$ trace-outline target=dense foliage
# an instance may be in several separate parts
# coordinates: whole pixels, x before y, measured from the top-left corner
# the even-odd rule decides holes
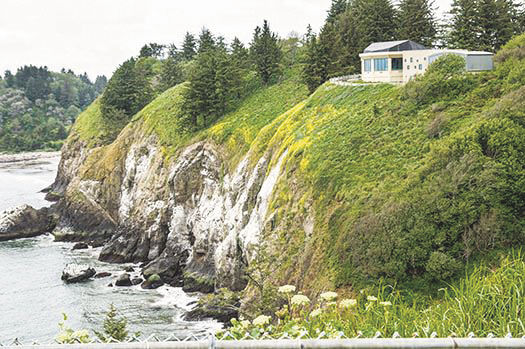
[[[93,84],[85,73],[77,76],[71,71],[57,73],[49,71],[46,67],[25,66],[18,69],[14,76],[10,71],[6,71],[3,80],[0,76],[0,151],[16,152],[43,149],[59,149],[63,140],[66,138],[68,129],[75,121],[78,114],[93,102],[97,95],[101,93],[105,87],[107,81],[104,76],[99,76]]]

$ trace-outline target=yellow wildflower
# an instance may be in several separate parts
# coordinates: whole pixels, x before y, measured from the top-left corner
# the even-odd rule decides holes
[[[240,324],[242,328],[248,328],[251,324],[252,323],[248,320],[244,320],[240,321]]]

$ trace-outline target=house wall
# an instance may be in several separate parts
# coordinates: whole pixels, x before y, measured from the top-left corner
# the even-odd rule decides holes
[[[416,50],[412,51],[403,51],[403,84],[409,81],[418,75],[424,74],[430,63],[428,58],[433,54],[435,54],[437,50]]]
[[[361,54],[361,64],[362,80],[368,82],[375,82],[398,83],[403,83],[403,71],[392,70],[392,58],[402,58],[402,52],[381,52],[379,53],[373,53]],[[388,71],[374,71],[374,59],[378,59],[381,58],[388,58]],[[372,71],[366,72],[364,67],[364,63],[366,59],[371,59],[371,63]]]

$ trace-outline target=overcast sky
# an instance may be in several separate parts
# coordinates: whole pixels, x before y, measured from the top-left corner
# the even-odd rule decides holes
[[[86,71],[92,78],[100,74],[110,75],[121,62],[137,53],[142,45],[149,42],[167,43],[174,42],[179,45],[186,31],[198,33],[204,25],[214,33],[224,35],[228,40],[236,36],[248,43],[255,26],[268,19],[273,30],[284,36],[293,31],[303,33],[306,26],[310,23],[316,31],[322,24],[331,0],[108,0],[0,0],[0,72],[10,69],[14,71],[23,64],[46,65],[54,71],[64,67],[72,69],[78,73]],[[451,0],[435,0],[441,11],[447,10]]]

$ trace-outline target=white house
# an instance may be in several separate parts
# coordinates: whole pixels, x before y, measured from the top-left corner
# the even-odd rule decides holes
[[[450,49],[428,49],[418,43],[408,40],[399,41],[379,42],[369,45],[360,56],[361,60],[362,81],[371,82],[406,83],[415,76],[419,74],[423,74],[431,63],[441,56],[447,54],[454,54],[464,56],[466,63],[466,70],[470,72],[476,72],[489,70],[493,70],[493,53],[487,52]]]

